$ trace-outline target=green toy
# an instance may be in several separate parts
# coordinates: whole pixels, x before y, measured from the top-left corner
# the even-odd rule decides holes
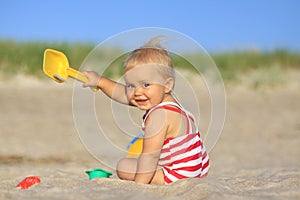
[[[112,173],[107,171],[100,168],[97,168],[93,170],[87,170],[86,172],[89,176],[89,180],[91,180],[95,178],[109,178],[112,174]]]

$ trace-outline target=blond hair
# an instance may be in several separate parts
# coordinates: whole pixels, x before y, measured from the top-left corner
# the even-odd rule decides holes
[[[125,61],[124,64],[124,72],[126,72],[135,67],[140,65],[153,64],[164,66],[162,70],[168,74],[163,74],[169,77],[174,77],[173,66],[172,60],[170,55],[168,51],[162,47],[162,40],[166,39],[166,37],[162,36],[157,36],[155,37],[150,39],[149,41],[139,48],[132,51]]]

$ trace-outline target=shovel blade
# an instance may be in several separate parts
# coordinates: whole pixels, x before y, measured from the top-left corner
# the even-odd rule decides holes
[[[44,53],[43,68],[44,73],[49,77],[57,82],[61,83],[62,82],[68,78],[68,73],[69,63],[67,57],[61,52],[51,49],[46,49]],[[59,77],[61,78],[56,78]]]

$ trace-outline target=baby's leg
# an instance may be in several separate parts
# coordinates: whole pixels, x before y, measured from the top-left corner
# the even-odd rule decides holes
[[[117,174],[119,178],[125,180],[129,180],[133,181],[135,177],[137,169],[137,166],[138,160],[134,158],[124,158],[119,161],[117,167]],[[162,169],[157,169],[153,178],[151,181],[151,184],[164,184],[164,175]]]
[[[124,158],[119,161],[117,167],[117,174],[119,178],[125,180],[129,180],[133,181],[134,180],[137,168],[137,159],[133,158]]]

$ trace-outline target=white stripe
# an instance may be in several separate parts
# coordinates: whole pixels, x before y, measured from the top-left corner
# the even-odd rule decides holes
[[[165,161],[160,161],[159,160],[158,165],[163,166],[169,164],[170,164],[170,160],[163,160]]]
[[[160,159],[164,159],[165,158],[169,155],[170,155],[170,152],[164,152],[166,153],[161,153],[160,155]]]
[[[168,105],[172,105],[176,107],[178,107],[178,108],[183,110],[183,107],[178,104],[174,102],[163,102],[161,103],[154,107],[156,107]]]
[[[172,162],[183,159],[184,158],[197,154],[199,154],[201,152],[201,148],[196,148],[192,150],[178,155],[177,156],[171,157],[171,162]]]
[[[177,147],[173,147],[171,150],[170,148],[170,145],[174,145],[169,143],[172,143],[170,142],[163,147],[163,149],[170,149],[170,150],[160,154],[160,159],[162,159],[180,150],[185,149],[189,147],[199,141],[199,140],[196,139],[198,138],[193,138],[193,139],[188,141]]]
[[[196,177],[200,175],[202,171],[201,167],[200,169],[199,169],[195,171],[191,171],[179,170],[174,170],[179,174],[184,175],[184,176],[192,178],[192,177]]]
[[[201,163],[202,161],[201,159],[197,159],[195,160],[190,160],[187,162],[175,164],[172,165],[172,169],[176,169],[184,167],[192,167],[197,165]]]
[[[205,175],[209,170],[210,166],[209,162],[207,166],[208,167],[203,168],[203,170],[201,174],[201,175]],[[206,157],[202,162],[203,164],[202,163],[203,166],[206,165],[209,160],[208,154]]]
[[[208,162],[209,158],[208,155],[201,161],[204,163]],[[203,158],[203,157],[202,156],[202,158]]]
[[[175,138],[171,140],[170,139],[171,144],[174,144],[175,146],[175,144],[180,142],[186,138],[189,137],[191,138],[189,139],[197,138],[198,139],[199,138],[200,139],[198,134],[196,133],[192,133],[194,134],[186,134]],[[193,136],[195,137],[190,137],[192,136]]]
[[[192,145],[199,141],[200,141],[198,136],[196,136],[192,138],[181,145],[177,147],[173,147],[171,151],[172,153],[182,149],[187,148]],[[183,139],[178,140],[180,141],[176,140],[169,145],[172,145],[170,146],[175,145],[183,140]]]
[[[169,144],[172,144],[170,143],[174,144],[178,143],[187,137],[188,135],[185,134],[185,135],[180,136],[172,139],[172,140],[169,141]]]
[[[207,167],[202,170],[201,175],[205,175],[209,170],[210,166],[208,165]]]
[[[167,149],[169,150],[160,154],[160,159],[162,159],[170,155],[170,150],[169,152],[170,148],[170,142],[166,144],[161,148],[165,150]]]
[[[201,144],[202,143],[203,144],[202,147],[203,155],[206,151],[206,149],[200,137]]]
[[[177,181],[178,179],[178,178],[169,173],[168,172],[164,167],[163,170],[166,177],[167,175],[168,179],[169,179],[173,182]]]
[[[203,161],[201,158],[187,161],[188,162],[177,163],[179,164],[174,164],[172,165],[172,169],[176,169],[184,167],[192,167],[197,165],[201,163],[202,162],[203,167],[208,160],[209,160],[208,156],[206,156]],[[162,160],[164,161],[159,161],[159,165],[163,165],[168,164],[171,162],[168,160]]]

